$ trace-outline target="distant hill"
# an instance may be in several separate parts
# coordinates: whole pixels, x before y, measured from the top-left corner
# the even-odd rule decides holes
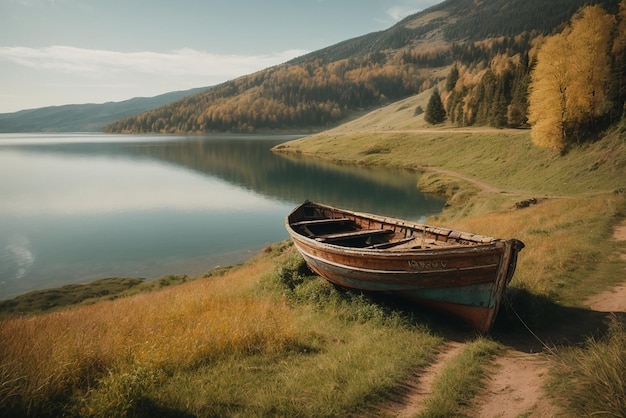
[[[612,13],[617,10],[619,0],[448,0],[407,18],[388,29],[347,40],[274,67],[221,84],[198,94],[173,102],[156,109],[115,122],[104,129],[109,132],[140,133],[154,132],[165,133],[244,132],[282,130],[325,129],[342,123],[356,112],[379,107],[423,92],[440,85],[448,96],[453,93],[455,78],[450,77],[451,69],[456,69],[455,77],[464,76],[464,91],[455,91],[447,110],[453,123],[516,127],[525,125],[529,76],[533,63],[529,54],[537,37],[548,35],[560,30],[583,5],[600,4]]]
[[[19,111],[17,112],[0,114],[0,132],[4,133],[13,132],[95,132],[100,131],[107,125],[119,119],[147,111],[184,97],[196,94],[208,88],[203,87],[184,91],[172,92],[148,98],[135,98],[119,102],[109,102],[101,104],[77,104],[39,108]]]

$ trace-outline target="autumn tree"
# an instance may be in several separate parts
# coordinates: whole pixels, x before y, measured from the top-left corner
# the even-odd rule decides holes
[[[426,122],[433,124],[438,124],[444,122],[446,118],[446,111],[444,107],[442,102],[441,97],[437,88],[435,88],[428,102],[424,117]]]
[[[569,26],[561,33],[547,38],[537,54],[537,63],[532,78],[530,89],[529,120],[533,126],[531,135],[534,143],[540,146],[561,150],[581,137],[585,130],[610,110],[608,91],[611,63],[610,56],[611,36],[614,26],[614,17],[597,5],[583,8],[572,20]]]
[[[529,108],[529,122],[533,125],[531,135],[534,143],[547,148],[562,149],[566,141],[566,131],[567,115],[566,96],[568,81],[566,72],[569,64],[567,53],[569,47],[565,38],[561,33],[547,39],[538,54],[536,67],[533,73],[530,87]]]
[[[570,88],[575,89],[571,96],[572,116],[578,123],[591,123],[609,111],[608,89],[610,74],[610,50],[612,33],[615,23],[614,17],[606,12],[600,5],[584,8],[580,14],[574,17],[571,28],[571,32],[568,38],[572,49],[576,54],[577,59],[572,64],[570,71],[572,75]]]
[[[613,99],[615,103],[614,107],[617,112],[618,116],[623,116],[626,112],[625,104],[626,100],[626,0],[621,0],[619,11],[617,18],[616,33],[612,48],[612,55],[613,59],[612,68],[612,78],[613,82],[610,90],[613,94]]]

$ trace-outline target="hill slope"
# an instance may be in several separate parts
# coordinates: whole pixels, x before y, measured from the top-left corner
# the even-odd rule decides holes
[[[121,120],[107,127],[106,131],[135,133],[144,132],[179,133],[220,131],[253,132],[259,130],[282,130],[325,129],[341,122],[358,110],[374,108],[422,92],[445,79],[452,64],[458,63],[476,73],[490,67],[495,57],[502,57],[501,61],[511,61],[512,79],[496,80],[491,84],[507,83],[506,101],[524,101],[523,97],[513,97],[511,90],[516,86],[523,86],[531,67],[527,57],[535,37],[551,33],[567,22],[580,7],[587,4],[601,4],[614,12],[619,0],[557,0],[546,3],[542,0],[497,0],[493,1],[447,0],[436,6],[409,17],[388,29],[348,40],[298,58],[287,63],[227,82],[201,93],[137,116]],[[488,102],[476,123],[502,122],[502,117],[490,114]],[[524,88],[518,88],[519,96],[525,93]],[[522,124],[525,120],[517,120],[512,124]]]
[[[119,119],[150,110],[181,98],[195,94],[207,89],[206,87],[182,91],[172,92],[148,98],[139,97],[119,102],[109,102],[101,104],[77,104],[30,109],[17,112],[0,114],[0,132],[94,132],[101,131],[103,127]]]

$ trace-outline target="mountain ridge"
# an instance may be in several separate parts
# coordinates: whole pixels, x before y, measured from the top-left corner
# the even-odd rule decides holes
[[[447,74],[456,62],[468,77],[476,79],[476,88],[470,87],[475,97],[455,96],[452,121],[498,127],[517,127],[526,125],[527,87],[533,63],[529,56],[536,39],[559,31],[581,7],[590,4],[599,4],[610,10],[617,10],[619,0],[554,0],[547,5],[543,0],[446,0],[440,4],[408,17],[387,29],[353,38],[302,56],[285,63],[223,83],[206,91],[139,115],[118,121],[104,129],[108,132],[125,133],[176,133],[304,131],[324,130],[341,124],[356,112],[374,109],[425,91],[446,80]],[[461,115],[463,101],[474,107],[468,115]],[[515,106],[513,119],[507,113],[509,105]]]
[[[16,112],[0,114],[0,133],[53,132],[99,132],[107,125],[122,118],[134,115],[199,92],[209,88],[208,86],[186,90],[170,92],[151,97],[137,97],[117,102],[74,104],[63,105],[21,110]]]
[[[141,110],[129,111],[125,114],[109,112],[106,119],[98,117],[77,129],[70,121],[80,119],[78,115],[63,107],[48,108],[48,119],[37,119],[37,113],[13,115],[14,121],[6,115],[0,115],[0,132],[33,130],[34,125],[41,131],[84,130],[101,130],[116,133],[187,133],[232,132],[248,133],[261,131],[302,132],[319,131],[341,124],[358,112],[374,109],[423,92],[444,81],[450,68],[456,63],[473,73],[469,75],[479,79],[498,55],[509,61],[506,71],[496,70],[481,89],[490,90],[491,98],[478,100],[500,100],[499,104],[483,103],[473,113],[480,117],[471,119],[471,123],[513,127],[525,125],[523,115],[512,121],[506,119],[506,104],[515,104],[518,114],[525,112],[528,78],[533,64],[528,57],[534,40],[560,30],[583,5],[598,4],[611,11],[617,11],[619,0],[554,0],[548,3],[542,0],[447,0],[405,18],[387,29],[358,36],[296,58],[285,63],[222,83],[218,85]],[[454,97],[451,121],[465,119],[459,114],[462,98]],[[494,96],[500,85],[516,92],[507,90],[504,98]]]

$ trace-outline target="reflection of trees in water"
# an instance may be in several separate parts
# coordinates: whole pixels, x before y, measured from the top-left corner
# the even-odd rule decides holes
[[[294,155],[279,155],[269,151],[273,146],[283,142],[286,138],[231,136],[221,137],[191,137],[184,139],[146,141],[128,142],[57,144],[17,146],[22,151],[70,154],[88,156],[105,155],[117,157],[126,156],[136,159],[150,159],[164,162],[222,179],[234,185],[263,195],[271,199],[293,202],[300,202],[307,199],[354,210],[364,211],[410,219],[417,219],[425,215],[440,212],[444,202],[439,198],[422,194],[417,188],[418,174],[409,171],[341,165]]]
[[[269,149],[280,142],[239,139],[208,140],[199,139],[182,142],[154,144],[135,148],[141,155],[147,155],[217,177],[237,186],[254,191],[270,198],[298,202],[308,199],[347,208],[415,219],[427,214],[439,212],[443,205],[443,200],[418,192],[417,185],[418,174],[405,170],[394,170],[378,168],[367,168],[335,164],[304,157],[276,155]]]

